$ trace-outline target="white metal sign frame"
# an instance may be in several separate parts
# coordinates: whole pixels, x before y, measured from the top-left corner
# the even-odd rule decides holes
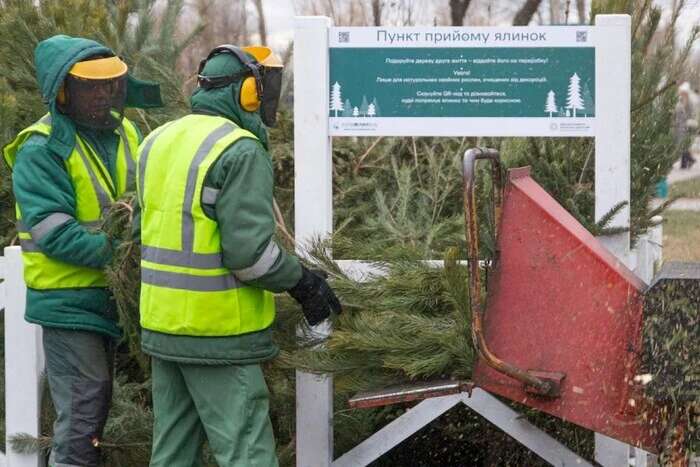
[[[295,221],[295,237],[300,255],[310,239],[328,236],[333,230],[332,197],[332,151],[329,121],[329,31],[332,23],[327,17],[296,17],[295,21],[294,42],[294,95]],[[616,215],[611,224],[616,227],[629,227],[630,184],[631,18],[627,15],[602,15],[596,17],[594,29],[596,38],[595,79],[596,84],[595,115],[595,217],[599,219],[622,201],[628,205]],[[297,372],[296,382],[297,400],[296,417],[297,467],[329,467],[333,462],[333,385],[331,376]],[[607,247],[629,266],[630,260],[630,245],[628,232],[603,240]]]

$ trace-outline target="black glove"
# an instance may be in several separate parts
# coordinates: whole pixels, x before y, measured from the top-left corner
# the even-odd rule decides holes
[[[307,321],[310,326],[315,326],[329,317],[331,311],[337,314],[341,313],[342,309],[340,302],[326,280],[327,274],[322,271],[310,270],[302,265],[302,276],[298,283],[287,292],[301,305],[303,313]]]

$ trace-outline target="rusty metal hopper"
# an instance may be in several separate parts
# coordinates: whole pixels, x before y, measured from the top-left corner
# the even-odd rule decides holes
[[[623,264],[530,177],[529,168],[510,170],[503,194],[502,208],[496,210],[496,218],[500,218],[497,241],[498,253],[489,270],[486,300],[479,299],[480,284],[472,284],[473,312],[475,316],[474,341],[481,354],[473,376],[476,385],[490,392],[636,446],[655,452],[661,433],[655,422],[654,408],[646,405],[640,389],[633,381],[639,365],[644,283]],[[475,270],[477,251],[470,253],[473,275],[480,276]],[[471,172],[465,161],[465,181],[473,172],[473,159]],[[470,209],[470,202],[468,186],[465,190],[465,203]],[[473,245],[476,232],[474,227],[469,235]],[[467,229],[471,228],[468,214]]]

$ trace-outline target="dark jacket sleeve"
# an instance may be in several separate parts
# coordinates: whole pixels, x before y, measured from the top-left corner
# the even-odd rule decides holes
[[[45,137],[34,136],[20,148],[13,171],[13,190],[22,215],[23,224],[32,232],[33,239],[42,252],[51,257],[74,265],[98,268],[102,268],[111,260],[112,248],[105,234],[91,231],[76,221],[76,201],[74,189],[69,175],[62,159],[44,147]],[[50,215],[55,221],[46,221],[40,226]]]
[[[275,292],[285,291],[296,285],[301,277],[301,267],[297,258],[286,253],[276,242],[274,238],[276,227],[273,211],[273,196],[274,178],[271,158],[259,142],[252,139],[244,139],[236,142],[224,152],[210,170],[205,179],[204,186],[219,190],[214,207],[204,205],[205,213],[217,221],[221,232],[224,265],[231,270],[242,281],[250,285]]]

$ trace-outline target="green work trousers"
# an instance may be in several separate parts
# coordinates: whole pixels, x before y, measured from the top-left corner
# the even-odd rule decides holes
[[[97,467],[100,463],[100,450],[94,446],[93,442],[100,439],[107,419],[112,393],[115,341],[109,336],[95,332],[43,327],[43,341],[48,381],[51,396],[57,415],[54,425],[53,445],[49,463],[50,467]]]
[[[150,467],[191,467],[201,465],[201,449],[206,438],[219,467],[274,467],[278,465],[272,428],[269,416],[269,394],[260,365],[202,365],[178,363],[152,357],[152,371],[154,418],[153,448]]]

